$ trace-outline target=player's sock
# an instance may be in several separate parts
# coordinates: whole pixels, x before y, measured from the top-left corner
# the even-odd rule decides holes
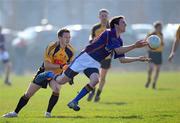
[[[47,107],[47,112],[49,112],[50,113],[57,102],[59,98],[59,93],[57,93],[53,92],[49,100],[48,109]]]
[[[78,100],[80,100],[88,93],[92,90],[94,89],[88,84],[79,92],[79,93],[73,100],[73,101],[78,102],[80,101]]]
[[[29,99],[30,98],[27,98],[24,94],[20,99],[17,106],[15,110],[16,113],[20,113],[18,112],[28,103]]]
[[[102,91],[98,89],[96,95],[96,97],[99,97]]]
[[[95,97],[94,102],[99,102],[100,100],[100,95],[102,91],[98,89]]]
[[[93,99],[96,89],[94,88],[89,94],[88,99],[87,97],[87,101],[91,101]]]

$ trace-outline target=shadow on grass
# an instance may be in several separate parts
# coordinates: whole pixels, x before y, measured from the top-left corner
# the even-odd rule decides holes
[[[61,118],[70,119],[75,119],[73,118],[82,119],[88,119],[95,118],[106,119],[106,118],[110,119],[108,118],[113,119],[143,119],[143,117],[138,115],[130,115],[128,116],[94,116],[90,117],[80,116],[53,116],[50,118],[59,118],[63,119]]]
[[[95,116],[95,118],[104,118],[102,119],[106,118],[117,119],[143,119],[143,117],[138,115],[131,115],[127,116]]]
[[[117,106],[122,105],[127,105],[129,103],[125,102],[100,102],[100,104],[111,105],[119,105]]]
[[[73,119],[75,118],[84,119],[89,117],[79,116],[53,116],[50,118],[64,118],[71,119],[72,118]]]
[[[161,91],[172,91],[174,89],[170,88],[159,88],[156,90]]]
[[[163,118],[170,117],[174,117],[174,115],[164,114],[159,114],[161,115],[156,115],[153,117],[159,117]]]

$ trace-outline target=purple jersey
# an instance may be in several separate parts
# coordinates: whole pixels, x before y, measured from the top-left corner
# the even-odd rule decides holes
[[[114,52],[114,59],[117,58],[126,56],[123,54],[118,54],[113,50],[116,48],[123,46],[123,42],[121,38],[119,36],[117,39],[116,34],[116,33],[115,29],[110,29],[112,30],[107,30],[102,33],[97,39],[94,40],[97,40],[93,43],[87,46],[84,51],[86,52],[93,58],[97,61],[100,62],[103,60],[113,52]]]

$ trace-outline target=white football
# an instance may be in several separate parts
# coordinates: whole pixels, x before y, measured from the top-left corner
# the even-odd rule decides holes
[[[152,49],[156,49],[160,47],[161,43],[161,42],[160,38],[156,35],[152,35],[148,37],[147,40],[148,43],[150,48]]]

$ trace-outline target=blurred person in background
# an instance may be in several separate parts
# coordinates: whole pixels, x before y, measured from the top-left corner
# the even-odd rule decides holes
[[[0,61],[2,61],[5,68],[5,78],[4,83],[7,85],[11,85],[10,78],[11,67],[11,63],[9,58],[9,54],[7,50],[5,48],[5,38],[3,34],[2,33],[2,28],[0,25]]]
[[[8,117],[6,118],[13,117],[17,117],[22,108],[26,105],[31,97],[41,88],[47,88],[48,84],[52,90],[52,94],[49,100],[49,102],[47,110],[45,113],[45,117],[49,118],[50,116],[51,118],[51,112],[54,107],[58,101],[59,97],[60,87],[57,83],[52,81],[49,79],[42,81],[37,81],[36,77],[41,73],[42,73],[47,70],[50,71],[51,71],[55,74],[62,74],[63,70],[66,66],[68,64],[72,61],[74,55],[74,51],[71,45],[69,44],[70,40],[70,31],[66,29],[60,29],[57,34],[58,38],[58,40],[50,43],[46,49],[44,53],[44,60],[42,65],[37,72],[32,82],[30,83],[28,88],[24,95],[20,98],[18,103],[14,111],[8,113],[3,115],[3,117]]]
[[[164,46],[163,36],[162,31],[162,23],[158,21],[154,23],[154,31],[147,35],[147,37],[151,36],[152,35],[157,35],[161,40],[161,44],[159,48],[155,49],[150,49],[149,47],[148,54],[150,59],[151,57],[151,62],[149,63],[148,74],[147,81],[145,85],[146,88],[148,88],[151,82],[151,80],[152,74],[154,69],[155,71],[155,72],[153,80],[152,88],[155,89],[156,89],[156,85],[159,75],[160,69],[162,62],[162,54]]]
[[[95,97],[94,101],[97,102],[100,100],[100,96],[106,81],[106,77],[109,67],[110,69],[111,64],[111,60],[112,54],[110,54],[110,55],[106,57],[107,58],[102,61],[101,62],[100,75],[99,82],[100,80],[99,84],[99,88],[97,89],[96,96],[95,93],[96,89],[92,90],[89,94],[87,100],[87,101],[91,101],[93,99],[94,95],[95,95]],[[105,30],[110,28],[109,23],[109,11],[106,9],[100,9],[99,12],[99,16],[100,22],[94,25],[91,32],[91,36],[92,40],[90,40],[90,43],[94,43],[95,40],[94,39],[98,37],[101,33],[105,31]]]
[[[176,33],[176,38],[174,42],[173,43],[170,55],[169,56],[168,60],[171,62],[175,54],[175,52],[177,49],[180,42],[180,24],[179,26]]]

